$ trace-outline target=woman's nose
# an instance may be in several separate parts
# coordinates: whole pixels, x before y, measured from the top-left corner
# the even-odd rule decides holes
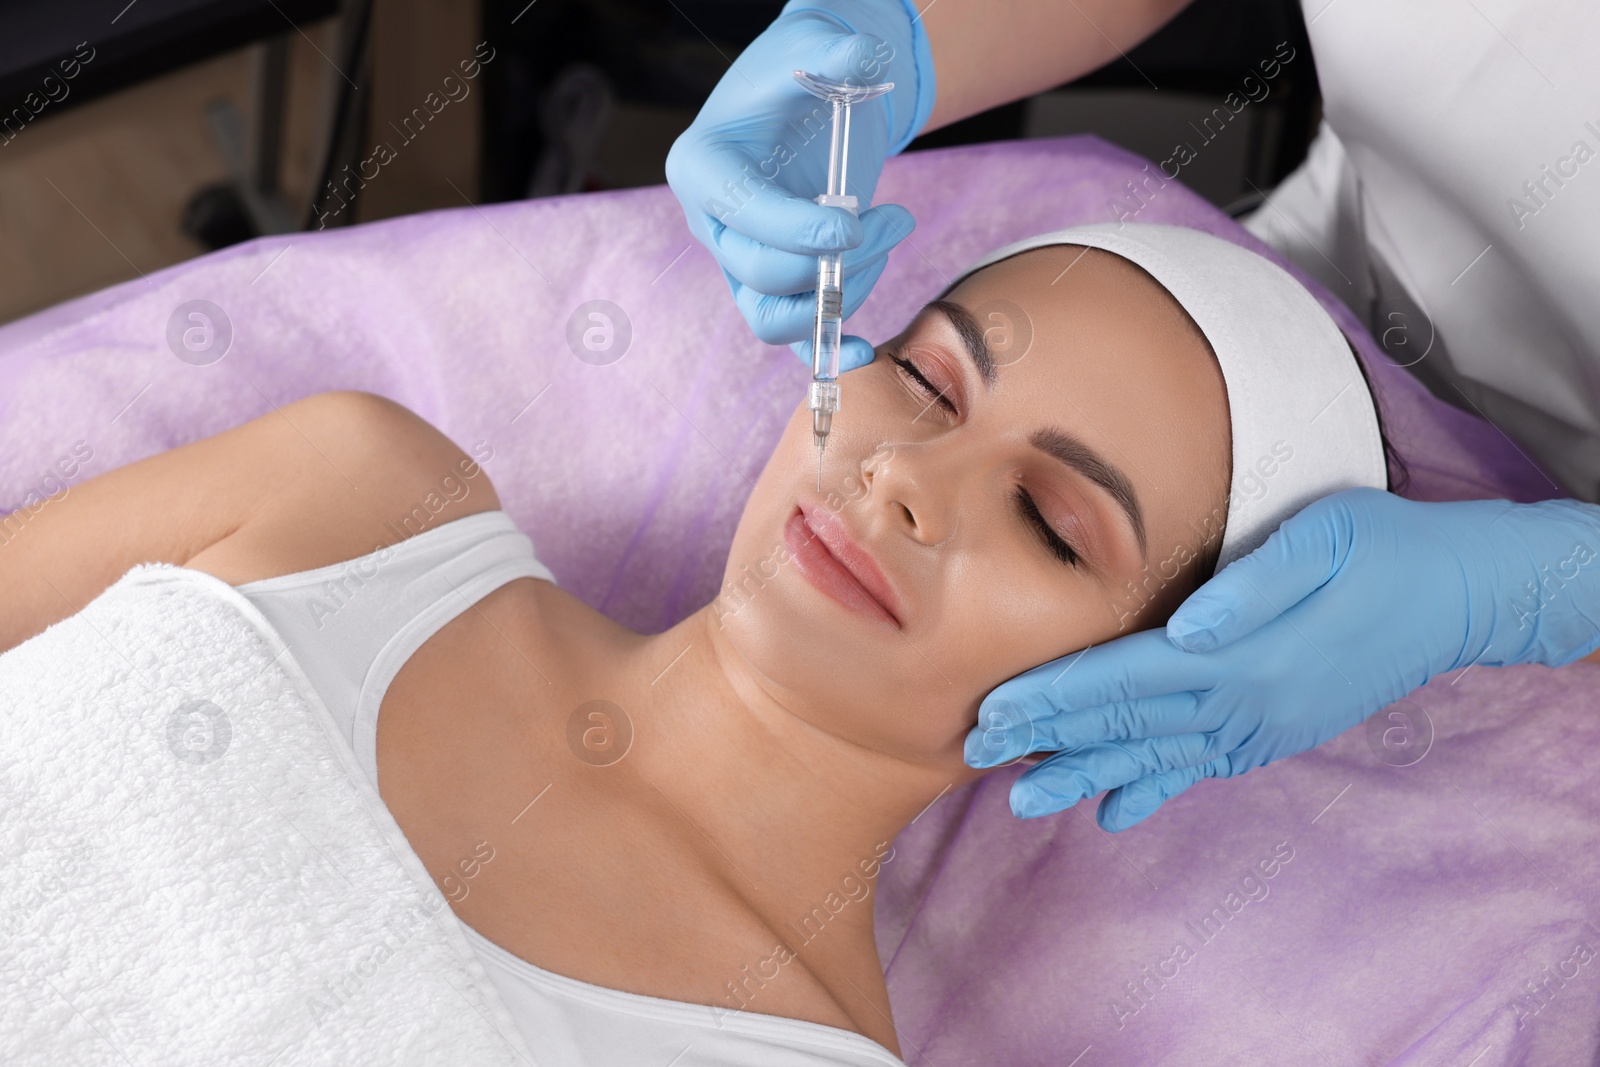
[[[868,489],[868,499],[873,507],[887,511],[892,524],[924,544],[938,544],[952,536],[961,521],[959,500],[967,474],[959,446],[952,448],[947,437],[929,441],[883,442],[861,463],[861,477]]]

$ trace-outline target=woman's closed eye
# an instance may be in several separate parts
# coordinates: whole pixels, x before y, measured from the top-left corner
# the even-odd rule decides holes
[[[1022,519],[1041,540],[1045,547],[1060,561],[1074,567],[1078,565],[1079,553],[1059,535],[1041,513],[1034,499],[1020,484],[1015,489],[1014,498],[1018,512]],[[948,391],[935,386],[913,362],[893,354],[890,359],[900,368],[900,372],[922,393],[943,406],[952,414],[958,414],[956,407],[947,395]]]
[[[901,370],[903,376],[909,378],[917,389],[933,400],[935,400],[953,414],[957,413],[954,403],[947,397],[948,390],[937,387],[927,378],[915,364],[897,355],[892,355],[891,359]]]
[[[1020,511],[1024,517],[1043,538],[1046,546],[1062,562],[1074,567],[1078,564],[1079,555],[1070,544],[1060,537],[1044,518],[1032,496],[1019,484],[1015,489],[1014,495]]]

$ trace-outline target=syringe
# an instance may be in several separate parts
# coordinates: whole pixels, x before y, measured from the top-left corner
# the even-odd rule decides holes
[[[819,255],[816,294],[817,299],[813,341],[812,378],[808,395],[808,407],[813,413],[813,429],[818,452],[817,488],[820,492],[823,453],[834,413],[839,409],[840,392],[838,382],[843,315],[841,253]],[[826,191],[814,199],[820,205],[841,207],[856,215],[858,211],[858,199],[845,191],[851,106],[891,90],[895,83],[889,82],[872,85],[852,85],[796,70],[792,74],[803,88],[832,105],[828,175]]]

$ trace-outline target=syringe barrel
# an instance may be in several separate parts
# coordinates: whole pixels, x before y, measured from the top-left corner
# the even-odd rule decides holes
[[[837,379],[839,372],[842,331],[842,282],[838,255],[819,257],[817,288],[817,308],[813,341],[813,379]]]
[[[842,255],[835,253],[818,256],[816,319],[813,340],[813,380],[836,380],[839,374],[842,333]],[[854,196],[824,194],[816,197],[816,202],[825,206],[837,206],[857,214],[858,201]]]

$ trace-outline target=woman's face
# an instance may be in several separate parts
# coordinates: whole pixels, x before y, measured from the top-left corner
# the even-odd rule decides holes
[[[963,743],[985,694],[1007,678],[1070,652],[1163,622],[1193,587],[1218,546],[1231,472],[1229,418],[1223,377],[1205,340],[1176,303],[1145,272],[1108,252],[1056,245],[1020,254],[975,273],[878,349],[874,362],[843,376],[818,490],[811,412],[797,408],[743,511],[715,611],[723,633],[773,696],[819,729],[903,759],[946,766],[954,780],[976,775],[962,760]],[[831,555],[861,567],[840,536],[873,562],[893,596],[889,613],[841,574]]]

